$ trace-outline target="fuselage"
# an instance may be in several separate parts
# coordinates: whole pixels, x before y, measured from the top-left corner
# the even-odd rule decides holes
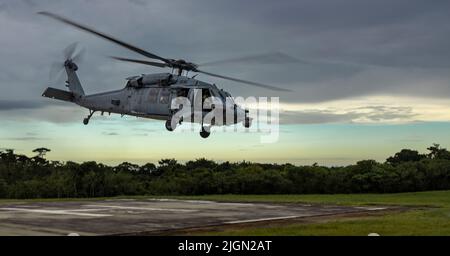
[[[216,122],[212,125],[229,125],[244,121],[247,112],[235,104],[229,93],[219,89],[214,85],[184,76],[180,76],[168,73],[161,73],[159,74],[150,74],[132,77],[128,78],[125,88],[117,90],[88,95],[83,96],[75,103],[91,110],[108,113],[114,113],[161,120],[168,120],[174,113],[172,106],[172,100],[178,97],[185,98],[191,102],[192,114],[200,115],[203,117],[211,111],[211,108],[205,107],[204,100],[199,108],[194,108],[194,103],[199,92],[203,94],[202,98],[213,98],[220,101],[223,104],[214,104],[215,111],[232,113],[233,118],[227,118],[225,113],[222,122]],[[183,121],[204,123],[203,119],[195,121],[194,118],[190,119],[184,116]],[[186,103],[182,107],[187,108]]]

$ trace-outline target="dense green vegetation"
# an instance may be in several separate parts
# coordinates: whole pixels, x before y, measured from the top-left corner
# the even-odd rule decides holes
[[[344,167],[304,166],[296,166],[289,164],[263,164],[246,162],[234,163],[218,163],[205,159],[200,159],[182,164],[173,159],[162,159],[157,165],[150,163],[140,166],[129,163],[123,163],[114,167],[94,162],[86,162],[81,164],[70,162],[46,161],[45,155],[50,149],[40,148],[33,151],[39,154],[33,157],[15,154],[13,150],[0,151],[0,198],[55,198],[78,197],[98,197],[124,195],[194,195],[217,194],[315,194],[358,193],[385,193],[450,189],[450,155],[449,151],[435,144],[428,148],[429,154],[420,154],[416,151],[405,149],[388,158],[385,163],[379,163],[373,160],[363,160],[354,165]]]

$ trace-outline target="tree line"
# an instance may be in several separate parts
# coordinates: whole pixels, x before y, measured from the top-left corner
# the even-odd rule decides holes
[[[139,165],[125,162],[116,166],[110,166],[92,161],[82,163],[53,161],[45,160],[45,154],[51,150],[44,148],[34,149],[37,155],[33,157],[15,153],[11,150],[0,151],[0,198],[55,198],[78,197],[99,197],[125,195],[193,195],[216,194],[316,194],[355,193],[387,193],[450,189],[450,152],[434,143],[428,150],[429,154],[420,154],[417,150],[404,149],[389,158],[383,163],[372,160],[364,160],[352,165],[340,167],[328,167],[315,164],[310,166],[297,166],[290,164],[270,164],[254,163],[245,161],[236,163],[227,162],[219,163],[203,158],[187,162],[183,164],[174,159],[161,159],[157,165],[150,163]]]

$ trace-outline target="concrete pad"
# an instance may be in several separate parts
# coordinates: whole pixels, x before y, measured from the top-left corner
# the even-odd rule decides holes
[[[354,207],[325,205],[293,204],[243,203],[235,203],[194,200],[152,199],[109,199],[107,200],[52,202],[14,203],[0,205],[0,235],[67,235],[73,233],[86,235],[138,234],[142,232],[152,232],[190,228],[198,228],[216,225],[224,225],[248,223],[334,215],[339,214],[387,210],[387,207]]]

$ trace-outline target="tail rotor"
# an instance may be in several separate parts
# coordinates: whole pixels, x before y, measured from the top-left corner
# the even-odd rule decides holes
[[[78,43],[76,41],[65,48],[63,52],[64,53],[65,61],[70,60],[73,62],[80,62],[84,54],[85,50],[84,48],[78,47]]]
[[[78,43],[76,42],[69,45],[63,50],[64,62],[54,62],[51,66],[49,76],[49,80],[54,82],[58,82],[62,80],[64,68],[67,67],[74,70],[75,72],[78,68],[75,63],[81,61],[83,57],[85,52],[85,48],[78,47]]]

